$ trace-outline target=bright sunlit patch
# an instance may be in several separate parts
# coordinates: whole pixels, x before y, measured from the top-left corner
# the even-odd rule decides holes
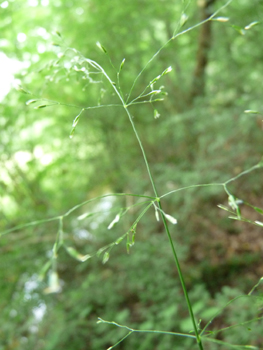
[[[27,37],[25,33],[19,33],[18,32],[17,37],[18,42],[22,43],[26,41]]]
[[[25,67],[25,64],[13,59],[8,58],[3,52],[0,52],[0,78],[1,76],[0,85],[0,100],[1,102],[6,95],[7,95],[10,90],[12,85],[16,82],[14,76],[15,72],[16,73],[24,67]]]
[[[37,158],[42,165],[46,165],[50,164],[53,160],[53,158],[51,154],[45,154],[43,148],[39,145],[34,148],[34,154],[35,158]]]
[[[0,47],[7,47],[9,43],[10,42],[6,39],[1,38],[0,41]]]
[[[12,85],[19,85],[20,81],[14,78],[14,74],[19,72],[20,70],[24,68],[28,68],[30,66],[30,62],[20,62],[16,60],[9,58],[2,52],[0,52],[0,78],[1,76],[0,85],[0,103],[8,93],[10,90]]]
[[[48,39],[50,38],[50,34],[47,32],[45,28],[41,27],[37,28],[37,34],[47,40]]]
[[[1,3],[0,7],[3,8],[7,8],[9,4],[8,1],[5,1]]]
[[[0,74],[1,78],[0,91],[0,101],[6,96],[9,91],[11,87],[12,82],[14,78],[13,77],[12,67],[11,60],[4,54],[0,52]]]
[[[40,303],[40,305],[34,308],[33,308],[32,312],[36,320],[40,322],[43,318],[46,312],[47,306],[46,308],[46,304],[42,303]]]
[[[47,165],[51,163],[52,163],[53,159],[52,155],[50,154],[45,154],[40,160],[42,165]]]
[[[34,62],[35,63],[39,61],[40,58],[38,54],[34,54],[31,56],[32,62]]]
[[[32,160],[32,153],[25,151],[19,151],[14,154],[14,158],[16,162],[22,169],[26,168],[26,164],[31,160]]]
[[[11,216],[16,214],[18,210],[19,209],[17,204],[13,197],[11,197],[7,195],[3,195],[0,197],[0,201],[1,209],[5,216]]]
[[[40,54],[45,52],[46,50],[46,46],[44,44],[40,43],[37,45],[37,50],[39,54],[40,52]]]
[[[38,0],[28,0],[28,5],[32,7],[34,7],[38,6]]]
[[[43,148],[41,146],[37,145],[37,147],[36,145],[33,152],[35,157],[35,158],[39,159],[39,158],[43,157],[44,153]]]

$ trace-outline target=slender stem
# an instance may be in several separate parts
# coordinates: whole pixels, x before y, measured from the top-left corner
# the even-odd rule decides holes
[[[134,329],[125,325],[122,325],[112,321],[107,321],[100,318],[97,319],[100,320],[96,323],[99,323],[110,324],[127,330],[133,333],[149,333],[162,334],[173,335],[186,338],[195,339],[195,336],[193,335],[181,333],[165,331],[155,330],[148,330],[150,329],[144,330]]]
[[[184,280],[183,275],[177,255],[172,239],[167,222],[162,210],[161,201],[159,201],[158,204],[161,211],[161,215],[164,225],[172,251],[177,269],[178,271],[179,278],[181,283],[184,294],[188,308],[189,313],[192,320],[193,325],[197,343],[198,343],[200,350],[203,350],[203,346],[202,343],[201,338],[198,331],[194,315],[190,300],[188,294]]]
[[[168,226],[166,219],[163,213],[160,200],[158,196],[157,189],[152,175],[146,155],[145,151],[138,133],[134,123],[131,115],[126,104],[123,99],[116,86],[112,81],[103,68],[93,61],[92,60],[92,64],[99,68],[110,83],[120,100],[127,114],[135,135],[139,144],[144,160],[145,164],[152,187],[155,195],[158,200],[158,205],[161,211],[162,220],[165,228],[172,251],[177,269],[184,294],[187,304],[189,313],[193,324],[196,340],[200,350],[203,350],[203,347],[200,335],[199,335],[193,311],[184,280],[183,275],[177,255]]]
[[[176,31],[181,28],[180,27],[179,25],[174,32],[172,37],[165,43],[162,46],[149,60],[137,76],[134,81],[127,98],[127,104],[129,100],[132,92],[138,80],[147,67],[160,53],[171,41],[184,34],[195,29],[200,26],[211,20],[223,9],[229,5],[232,1],[233,0],[229,0],[215,12],[208,18],[176,34]],[[186,9],[187,8],[189,4],[187,4],[185,8]]]
[[[160,52],[170,41],[183,34],[201,25],[215,17],[219,10],[214,13],[214,14],[204,21],[192,27],[177,34],[174,33],[172,38],[171,38],[156,52],[136,78],[128,95],[127,102],[125,102],[122,95],[116,86],[116,85],[110,78],[103,68],[96,62],[90,59],[86,59],[87,63],[94,67],[96,69],[102,72],[111,85],[115,91],[122,104],[124,109],[127,114],[135,135],[141,150],[147,171],[154,193],[157,200],[159,208],[161,212],[161,216],[174,258],[175,263],[178,271],[179,277],[182,287],[188,308],[189,313],[193,324],[196,340],[200,350],[203,350],[202,342],[196,323],[191,303],[188,294],[184,280],[183,275],[177,255],[171,235],[169,229],[165,216],[162,210],[161,201],[158,195],[157,189],[151,172],[144,148],[134,123],[131,115],[128,109],[129,106],[127,104],[130,97],[132,91],[137,81],[142,73],[148,65]],[[225,5],[220,8],[220,10],[229,4],[233,0],[229,0]]]
[[[245,175],[253,171],[253,170],[261,168],[262,166],[261,161],[260,163],[255,165],[255,166],[252,167],[247,170],[244,171],[240,173],[236,176],[225,182],[224,185],[226,185],[230,183],[231,182],[236,181],[236,180],[244,175]]]
[[[97,62],[92,61],[92,64],[97,66],[102,72],[107,79],[108,80],[115,91],[121,102],[128,116],[129,120],[131,124],[135,135],[139,144],[144,160],[147,170],[153,189],[155,196],[158,197],[158,196],[155,184],[150,170],[148,161],[141,141],[137,131],[131,115],[126,104],[118,90],[113,82],[102,67],[96,63]]]

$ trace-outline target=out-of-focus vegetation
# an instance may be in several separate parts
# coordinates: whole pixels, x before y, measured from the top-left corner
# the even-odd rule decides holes
[[[194,334],[167,237],[162,224],[156,221],[153,208],[149,209],[129,235],[128,246],[125,239],[108,251],[96,254],[100,248],[115,242],[130,229],[143,207],[137,203],[150,199],[131,196],[109,196],[81,205],[85,201],[110,193],[131,193],[154,197],[141,151],[129,121],[112,87],[96,69],[88,71],[81,55],[99,63],[123,94],[123,99],[134,100],[152,80],[171,66],[172,71],[157,80],[153,86],[162,92],[145,98],[164,99],[153,103],[141,103],[144,99],[137,100],[129,108],[145,151],[160,196],[175,191],[162,198],[163,210],[178,219],[178,225],[171,225],[171,231],[197,322],[201,330],[216,315],[205,331],[215,340],[236,344],[263,347],[262,324],[262,288],[259,284],[250,296],[239,298],[227,305],[230,300],[249,292],[263,275],[262,254],[262,170],[259,166],[242,176],[238,175],[260,163],[262,155],[262,78],[263,60],[262,1],[233,0],[225,8],[226,1],[106,0],[8,0],[0,4],[1,27],[0,50],[12,60],[14,66],[24,67],[16,77],[15,87],[2,101],[0,108],[1,139],[0,148],[1,239],[0,280],[0,349],[90,350],[107,349],[127,334],[127,330],[103,323],[97,324],[98,317],[139,330],[151,329]],[[115,349],[198,349],[193,339],[165,334],[133,333]],[[226,349],[228,345],[204,341],[204,348],[209,350]],[[206,19],[222,7],[221,11],[213,19],[189,31],[186,30]],[[106,229],[118,214],[123,217],[111,230]],[[73,120],[81,113],[74,133],[70,139]],[[211,186],[176,190],[198,184],[215,184]],[[233,212],[237,220],[232,220],[222,207]],[[232,178],[227,187],[232,203],[222,185]],[[185,30],[184,34],[168,40]]]

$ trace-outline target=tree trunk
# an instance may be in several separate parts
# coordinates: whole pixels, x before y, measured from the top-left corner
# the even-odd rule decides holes
[[[208,56],[212,41],[212,35],[211,30],[212,22],[210,21],[205,22],[200,28],[199,36],[198,41],[198,46],[196,60],[196,65],[194,70],[193,77],[192,88],[190,94],[190,102],[193,102],[195,98],[200,96],[204,96],[205,92],[205,72],[208,62]],[[201,0],[199,2],[201,18],[201,22],[207,19],[213,14],[212,7],[216,0]]]

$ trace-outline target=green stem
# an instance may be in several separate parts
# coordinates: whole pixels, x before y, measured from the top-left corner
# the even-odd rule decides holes
[[[161,211],[161,215],[162,219],[165,229],[172,251],[182,287],[187,304],[189,313],[192,320],[193,325],[196,338],[200,350],[203,350],[202,342],[200,337],[198,331],[191,304],[186,287],[184,280],[183,275],[177,255],[168,226],[167,222],[162,210],[161,202],[162,201],[158,200],[158,205]],[[141,149],[144,160],[147,170],[153,189],[156,198],[159,198],[156,187],[149,165],[143,146],[131,116],[127,108],[124,103],[125,110],[128,115],[131,124]]]
[[[161,202],[159,200],[158,204],[161,211],[161,215],[164,225],[172,251],[177,269],[184,294],[188,309],[192,322],[197,342],[200,350],[203,350],[203,346],[202,343],[201,338],[198,331],[192,307],[186,287],[184,280],[183,275],[177,255],[172,239],[167,222],[162,210]]]
[[[96,69],[100,70],[115,91],[116,94],[120,100],[126,113],[127,114],[135,135],[141,150],[147,171],[156,199],[158,200],[158,205],[161,211],[162,220],[165,228],[174,258],[175,263],[177,268],[180,280],[186,301],[188,308],[189,313],[193,324],[196,340],[200,350],[203,350],[203,347],[200,335],[199,334],[190,300],[188,294],[184,280],[182,271],[180,265],[173,242],[171,236],[166,219],[164,215],[162,210],[161,203],[153,177],[151,172],[144,148],[134,123],[131,115],[128,109],[128,105],[125,102],[115,83],[111,79],[103,68],[96,62],[90,59],[86,59],[87,62]]]
[[[92,64],[99,68],[110,83],[120,100],[127,114],[135,135],[139,144],[144,160],[147,170],[156,198],[158,198],[156,187],[150,170],[148,161],[141,141],[137,131],[131,115],[126,104],[118,90],[113,82],[101,66],[96,63],[97,62],[92,61]]]
[[[199,334],[190,300],[188,294],[184,280],[183,275],[177,255],[168,226],[166,219],[163,213],[160,200],[157,191],[156,187],[149,165],[144,148],[130,113],[127,106],[118,90],[115,85],[107,74],[102,67],[95,63],[98,68],[99,68],[110,83],[120,100],[127,114],[135,135],[140,147],[144,160],[150,181],[155,195],[158,200],[158,205],[161,211],[162,220],[165,228],[172,251],[177,269],[184,294],[188,308],[189,313],[192,320],[193,325],[197,343],[200,350],[203,350],[203,347],[200,335]]]

